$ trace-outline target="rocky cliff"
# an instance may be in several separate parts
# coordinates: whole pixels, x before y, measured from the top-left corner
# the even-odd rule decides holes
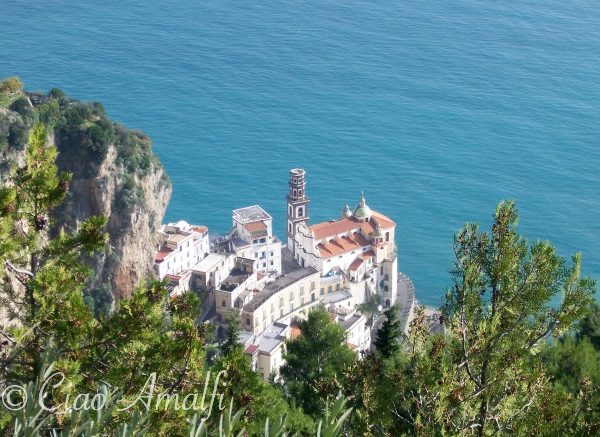
[[[150,139],[140,131],[132,131],[108,119],[102,106],[97,103],[84,103],[67,98],[60,90],[54,89],[48,94],[17,92],[0,99],[0,178],[6,175],[11,165],[22,163],[29,128],[38,121],[46,123],[52,132],[52,139],[59,149],[58,167],[73,174],[67,199],[53,214],[55,233],[61,228],[74,229],[85,219],[92,215],[101,214],[108,217],[107,230],[110,240],[106,251],[94,257],[92,264],[95,271],[88,288],[88,299],[98,312],[106,311],[114,298],[129,295],[136,284],[152,274],[152,265],[155,248],[155,234],[162,221],[171,193],[171,186],[162,166],[152,151]]]

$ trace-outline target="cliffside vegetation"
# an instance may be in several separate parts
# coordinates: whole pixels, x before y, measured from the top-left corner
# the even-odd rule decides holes
[[[430,334],[424,312],[419,310],[411,323],[411,337],[398,336],[398,325],[392,316],[384,325],[372,351],[358,358],[345,346],[342,329],[330,321],[323,309],[316,309],[301,326],[302,336],[289,342],[281,380],[268,383],[252,370],[232,324],[227,341],[214,351],[211,325],[196,325],[200,302],[193,293],[171,298],[163,284],[153,281],[141,282],[129,296],[123,296],[111,312],[96,317],[84,294],[96,259],[89,254],[102,252],[111,239],[105,231],[112,218],[94,214],[80,221],[77,228],[54,231],[53,212],[68,199],[74,175],[59,169],[60,155],[52,140],[67,134],[31,118],[32,127],[25,134],[20,165],[13,165],[0,181],[0,302],[4,318],[0,325],[0,425],[5,435],[50,435],[53,429],[70,436],[97,435],[266,435],[423,435],[598,435],[600,427],[600,308],[594,300],[596,281],[581,276],[581,256],[563,260],[549,242],[529,243],[517,232],[518,212],[513,202],[501,202],[496,210],[490,232],[468,223],[454,238],[455,261],[449,279],[450,286],[442,308],[446,335]],[[139,394],[178,393],[180,397],[203,392],[210,372],[224,371],[223,383],[217,386],[225,411],[214,408],[205,421],[199,420],[206,413],[183,410],[173,403],[150,409]],[[85,120],[67,132],[90,141],[85,157],[111,153],[112,142],[103,153],[105,133],[111,141],[110,130],[89,134],[88,123],[96,124],[104,111],[92,105]],[[86,409],[66,408],[79,393],[105,393],[107,402]],[[43,410],[38,402],[45,376],[57,371],[64,375],[65,384],[47,386],[43,404],[57,409]],[[18,83],[11,83],[3,98],[10,107],[19,99]],[[51,97],[62,115],[61,97]],[[150,392],[147,384],[152,375],[156,375]],[[15,409],[25,397],[30,401]]]
[[[52,89],[47,94],[26,92],[19,78],[10,78],[0,82],[0,180],[4,180],[14,165],[23,165],[28,133],[32,127],[40,123],[46,127],[49,141],[54,142],[59,150],[57,164],[60,169],[72,174],[72,180],[65,201],[51,211],[51,215],[56,224],[55,232],[62,227],[74,231],[88,216],[101,214],[110,218],[107,228],[110,244],[94,255],[95,270],[86,287],[86,300],[94,305],[96,314],[106,313],[112,306],[114,298],[130,294],[135,284],[152,273],[151,253],[154,249],[154,230],[160,225],[170,194],[170,183],[152,149],[150,139],[141,132],[128,129],[108,118],[103,106],[96,102],[81,102],[67,96],[59,89]],[[135,222],[130,218],[139,217]]]

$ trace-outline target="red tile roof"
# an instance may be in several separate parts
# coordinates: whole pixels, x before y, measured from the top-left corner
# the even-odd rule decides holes
[[[257,345],[248,345],[245,350],[245,353],[252,355],[258,350],[259,346]]]
[[[196,226],[192,228],[195,231],[200,233],[204,233],[208,231],[208,227],[204,226]]]
[[[352,271],[356,271],[362,264],[364,262],[363,259],[359,258],[357,258],[351,263],[349,269]]]
[[[249,232],[254,233],[252,232],[266,231],[267,229],[267,225],[262,221],[255,221],[257,222],[253,222],[245,224],[244,226]]]
[[[375,257],[375,253],[371,250],[370,250],[366,252],[365,252],[361,255],[362,259],[367,260],[367,259]]]
[[[154,258],[156,263],[161,263],[166,256],[173,250],[167,247],[165,247],[158,251],[157,251]]]
[[[319,240],[327,237],[331,237],[339,234],[348,232],[354,229],[360,228],[367,235],[375,231],[375,225],[374,220],[380,223],[382,229],[386,229],[393,228],[396,224],[386,216],[375,211],[372,211],[371,219],[367,222],[362,222],[353,217],[320,223],[310,226],[310,231],[314,234],[315,239]]]
[[[317,245],[321,258],[327,259],[339,255],[362,248],[370,245],[370,241],[365,238],[360,232],[355,232],[349,236],[337,237],[329,241],[323,241]]]

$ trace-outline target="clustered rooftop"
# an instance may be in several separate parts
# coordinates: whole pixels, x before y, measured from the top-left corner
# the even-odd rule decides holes
[[[358,305],[379,294],[387,308],[395,303],[397,287],[397,260],[394,240],[395,224],[390,218],[369,208],[363,193],[353,213],[345,204],[339,219],[309,225],[309,201],[306,188],[306,172],[302,169],[291,169],[287,199],[287,245],[283,247],[280,240],[273,234],[272,217],[258,205],[232,210],[232,229],[225,235],[210,239],[207,227],[191,225],[183,221],[164,225],[159,232],[155,266],[160,277],[169,279],[174,294],[193,289],[205,294],[215,305],[200,318],[224,325],[229,317],[239,317],[243,331],[242,340],[255,368],[266,378],[277,373],[283,361],[283,345],[286,338],[299,334],[295,324],[317,306],[324,305],[346,332],[348,345],[357,351],[369,348],[371,340],[366,317],[355,310]]]

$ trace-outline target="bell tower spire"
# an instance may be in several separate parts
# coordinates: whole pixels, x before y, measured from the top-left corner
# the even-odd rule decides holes
[[[295,254],[295,249],[294,238],[296,234],[298,226],[302,223],[308,223],[308,207],[309,199],[306,194],[306,189],[305,170],[297,168],[290,170],[289,181],[289,192],[287,196],[287,226],[288,248]]]

